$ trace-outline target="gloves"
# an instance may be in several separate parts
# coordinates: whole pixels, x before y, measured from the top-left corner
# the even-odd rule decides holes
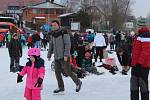
[[[34,87],[41,87],[43,80],[42,78],[38,78],[37,82]]]
[[[18,74],[17,81],[17,83],[19,83],[23,81],[22,78],[24,77]]]
[[[137,62],[136,67],[140,68],[141,66],[142,65],[138,63]]]
[[[141,64],[138,64],[138,63],[134,66],[136,67],[133,67],[131,71],[131,75],[133,75],[137,77],[140,77],[141,75]]]

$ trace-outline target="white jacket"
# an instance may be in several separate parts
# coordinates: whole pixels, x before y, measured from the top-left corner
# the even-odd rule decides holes
[[[40,38],[43,39],[44,39],[44,36],[42,32],[40,32]]]
[[[102,33],[97,33],[94,39],[94,44],[97,48],[98,46],[101,47],[106,46],[106,44],[104,36],[103,37]]]

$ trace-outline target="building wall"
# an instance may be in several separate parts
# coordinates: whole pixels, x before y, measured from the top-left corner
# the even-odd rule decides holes
[[[23,6],[35,4],[43,2],[43,0],[0,0],[0,11],[4,11],[5,12],[6,11],[8,6]]]
[[[40,13],[36,14],[33,14],[33,13],[32,9],[25,9],[23,12],[23,20],[25,20],[29,22],[32,22],[35,17],[45,17],[47,22],[48,20],[48,18],[53,19],[57,19],[57,17],[61,14],[57,14],[56,11],[56,9],[54,9],[54,14],[38,14]],[[44,9],[38,9],[38,11],[42,10]],[[64,10],[64,12],[65,12],[65,11]]]
[[[56,9],[52,9],[54,10],[54,14],[50,14],[38,13],[33,13],[33,9],[29,8],[25,8],[27,9],[23,10],[23,20],[27,21],[26,22],[26,26],[30,27],[34,29],[38,30],[41,25],[42,22],[42,25],[45,21],[45,23],[49,23],[51,21],[55,19],[58,19],[59,21],[58,16],[62,14],[57,14],[56,11]],[[43,8],[41,9],[35,9],[39,11],[37,12],[40,12],[44,10]],[[64,14],[65,12],[65,10],[64,9],[60,9],[60,10],[64,10]],[[45,19],[42,18],[45,17]],[[40,17],[38,18],[36,17]],[[36,28],[35,26],[36,24]],[[40,18],[41,17],[41,20]],[[33,26],[35,27],[32,27]]]

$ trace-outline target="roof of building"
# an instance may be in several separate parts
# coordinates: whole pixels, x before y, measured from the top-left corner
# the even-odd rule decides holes
[[[48,2],[44,2],[42,3],[41,3],[34,5],[26,7],[23,9],[28,8],[48,8],[46,9],[51,8],[60,8],[58,9],[62,8],[60,9],[64,8],[64,6],[54,3]]]
[[[78,13],[78,11],[71,13],[67,13],[59,15],[58,17],[60,18],[69,17],[76,16]]]
[[[73,14],[75,13],[68,13],[60,15],[57,17],[65,17]]]
[[[8,6],[18,6],[23,7],[24,6],[36,4],[44,1],[42,0],[0,0],[0,11],[6,11],[8,8]]]

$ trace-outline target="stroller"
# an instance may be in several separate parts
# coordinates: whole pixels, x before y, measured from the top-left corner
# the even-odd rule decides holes
[[[113,58],[107,57],[109,58],[102,59],[102,65],[98,66],[99,67],[103,67],[108,70],[109,70],[109,72],[113,74],[113,75],[117,73],[114,71],[118,71],[118,67],[116,66],[116,62],[115,58]]]

